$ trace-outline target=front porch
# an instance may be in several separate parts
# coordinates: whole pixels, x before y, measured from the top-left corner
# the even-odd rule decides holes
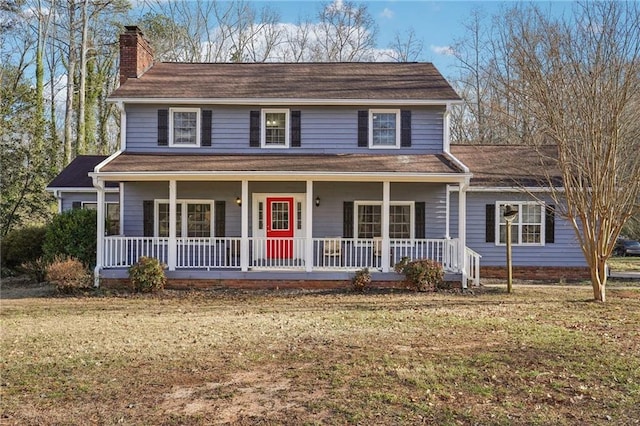
[[[459,239],[361,239],[334,237],[326,238],[244,238],[238,237],[184,238],[104,236],[101,262],[104,276],[120,277],[121,272],[136,262],[141,256],[154,257],[166,264],[170,275],[180,277],[247,279],[247,273],[264,272],[264,278],[267,274],[294,279],[346,279],[356,270],[367,268],[373,272],[393,276],[393,266],[403,258],[415,259],[432,259],[442,264],[448,279],[460,281],[465,288],[468,280],[476,286],[479,282],[479,255],[461,244]],[[179,271],[189,271],[185,275]]]

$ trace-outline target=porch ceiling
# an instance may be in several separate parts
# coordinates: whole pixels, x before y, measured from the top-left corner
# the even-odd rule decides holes
[[[249,155],[153,154],[123,153],[102,167],[99,174],[104,176],[109,175],[161,176],[176,175],[236,175],[252,175],[261,176],[265,174],[289,176],[294,175],[340,175],[344,176],[357,175],[385,174],[399,177],[432,175],[436,177],[450,176],[451,180],[459,179],[465,174],[443,154],[419,155],[374,155],[352,154],[322,155],[299,155],[291,154],[285,155],[271,154]]]

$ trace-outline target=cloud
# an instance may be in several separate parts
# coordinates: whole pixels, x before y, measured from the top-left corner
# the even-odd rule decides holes
[[[430,48],[431,51],[439,55],[448,56],[453,56],[454,54],[454,49],[450,46],[441,46],[431,45]]]
[[[388,8],[385,8],[380,14],[381,17],[389,19],[393,18],[394,14],[394,12]]]

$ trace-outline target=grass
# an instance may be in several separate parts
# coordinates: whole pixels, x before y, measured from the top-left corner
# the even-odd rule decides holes
[[[612,256],[608,262],[609,267],[614,271],[633,271],[640,272],[640,256],[633,257],[629,256],[626,257]]]
[[[247,292],[235,291],[167,292],[159,296],[44,297],[3,300],[0,314],[2,367],[0,411],[3,424],[264,424],[505,424],[638,424],[640,409],[640,288],[610,288],[606,305],[589,302],[591,289],[583,287],[517,287],[511,296],[498,287],[483,288],[474,295],[418,293],[391,291],[358,294],[346,292]]]

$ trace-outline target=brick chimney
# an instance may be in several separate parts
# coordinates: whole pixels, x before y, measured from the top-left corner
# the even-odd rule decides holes
[[[129,78],[138,78],[152,66],[154,62],[153,50],[150,44],[144,37],[142,32],[138,26],[125,26],[126,31],[120,35],[120,86]]]

